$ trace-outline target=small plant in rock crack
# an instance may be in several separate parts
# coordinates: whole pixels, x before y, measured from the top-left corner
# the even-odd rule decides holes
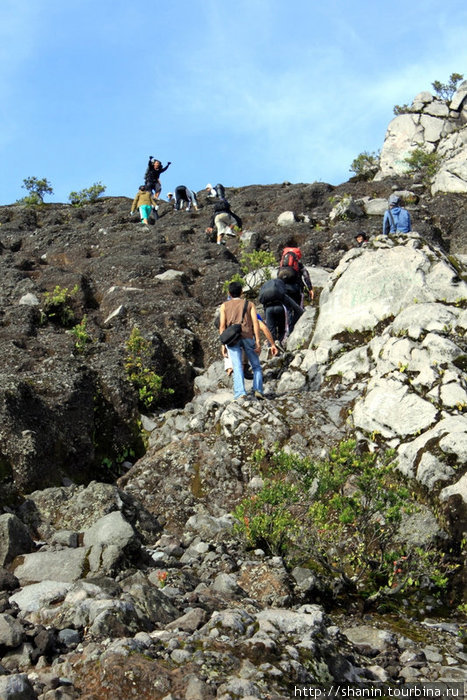
[[[135,326],[132,330],[129,338],[126,344],[127,354],[125,361],[125,370],[130,381],[138,391],[139,402],[144,409],[151,410],[155,408],[160,402],[162,398],[174,393],[174,389],[163,387],[163,377],[159,375],[151,368],[152,348],[151,343],[141,335],[139,329]]]
[[[84,354],[93,340],[87,329],[87,316],[84,316],[80,323],[76,325],[69,331],[75,338],[75,347],[76,351],[80,354]]]
[[[46,319],[53,321],[65,327],[69,326],[75,320],[75,315],[71,306],[73,298],[75,297],[79,289],[77,284],[70,290],[65,287],[63,288],[57,285],[52,292],[45,292],[44,297],[44,305],[43,312]]]

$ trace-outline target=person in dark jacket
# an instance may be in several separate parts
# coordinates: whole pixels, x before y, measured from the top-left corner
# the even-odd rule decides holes
[[[288,317],[289,319],[289,313],[296,315],[298,319],[305,311],[288,295],[287,296],[285,283],[279,277],[265,282],[260,289],[258,298],[265,311],[266,324],[272,336],[281,350],[289,333]]]
[[[183,209],[184,203],[186,203],[186,210],[190,211],[192,207],[197,211],[198,209],[198,202],[195,193],[190,190],[185,186],[177,186],[175,190],[175,210],[179,210]]]
[[[401,202],[401,198],[396,194],[391,194],[388,200],[388,210],[385,211],[383,221],[383,235],[387,235],[390,233],[407,233],[412,230],[411,223],[411,218],[409,212],[404,208],[400,206]]]
[[[301,252],[297,248],[298,254],[298,269],[296,270],[291,266],[280,266],[278,270],[278,278],[284,280],[286,293],[295,303],[299,307],[303,309],[304,305],[304,295],[305,289],[312,301],[314,297],[314,292],[311,280],[308,271],[301,261]],[[296,313],[295,308],[288,307],[288,311],[289,333],[291,333],[300,315]]]
[[[236,234],[233,230],[234,227],[242,228],[242,219],[231,210],[229,202],[225,199],[220,199],[220,201],[215,204],[213,214],[211,220],[210,225],[206,230],[206,234],[212,234],[215,226],[217,233],[217,243],[218,245],[222,244],[224,235],[228,235],[235,236]]]
[[[159,198],[161,190],[160,175],[167,170],[171,163],[169,161],[165,167],[163,167],[160,161],[150,156],[149,159],[147,169],[145,175],[145,184],[149,191],[154,192],[155,199]]]

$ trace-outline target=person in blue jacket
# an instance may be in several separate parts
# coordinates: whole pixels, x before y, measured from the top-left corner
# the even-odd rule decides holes
[[[383,221],[383,235],[387,235],[390,233],[407,233],[412,230],[410,213],[406,209],[400,206],[401,202],[401,198],[395,194],[391,194],[388,200],[388,209],[385,211]]]

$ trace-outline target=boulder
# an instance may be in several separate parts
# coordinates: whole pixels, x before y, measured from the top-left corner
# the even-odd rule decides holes
[[[3,566],[13,560],[16,556],[34,551],[35,546],[28,529],[18,517],[9,513],[0,515],[0,566]]]

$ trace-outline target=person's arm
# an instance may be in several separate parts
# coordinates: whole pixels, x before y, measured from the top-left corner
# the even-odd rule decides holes
[[[160,169],[158,172],[160,174],[164,172],[168,169],[171,164],[171,162],[168,162],[166,166]]]
[[[382,230],[383,235],[388,235],[390,231],[389,214],[388,210],[386,210],[384,214],[383,223],[383,232]]]
[[[225,310],[224,304],[222,304],[220,308],[219,327],[219,334],[222,334],[226,327],[226,323]]]
[[[408,232],[412,231],[412,225],[410,213],[407,210],[408,227]]]
[[[301,308],[291,297],[286,294],[284,296],[284,305],[290,308],[299,316],[300,316],[304,313],[304,309]]]
[[[253,330],[255,338],[255,352],[260,353],[260,331],[256,308],[254,304],[251,301],[250,306],[250,313],[253,325]]]
[[[313,299],[314,295],[313,286],[311,281],[310,276],[305,266],[302,266],[301,270],[302,278],[304,284],[309,294],[311,299]]]
[[[276,345],[273,337],[271,333],[266,325],[263,320],[258,320],[260,330],[265,336],[270,345],[271,351],[273,356],[277,355],[279,351]]]
[[[242,222],[241,218],[237,216],[234,212],[230,211],[231,216],[235,219],[237,227],[241,229],[242,227]]]
[[[138,205],[139,197],[139,192],[135,197],[132,204],[130,213],[133,214],[136,210]]]
[[[224,331],[226,327],[226,323],[225,310],[224,304],[222,304],[220,309],[219,322],[219,334],[220,334]],[[227,358],[228,354],[228,353],[227,349],[225,345],[222,345],[222,350],[221,348],[222,356]]]

